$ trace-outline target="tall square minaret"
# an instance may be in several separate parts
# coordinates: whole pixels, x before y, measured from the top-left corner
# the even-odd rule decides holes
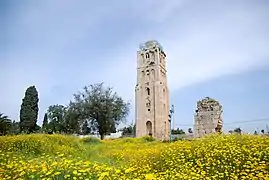
[[[136,137],[140,137],[149,135],[161,140],[168,140],[170,132],[170,124],[168,114],[169,116],[169,91],[167,86],[166,63],[166,55],[163,50],[162,46],[156,41],[149,41],[139,46],[141,47],[137,53],[137,84],[135,88],[135,109],[136,131]]]

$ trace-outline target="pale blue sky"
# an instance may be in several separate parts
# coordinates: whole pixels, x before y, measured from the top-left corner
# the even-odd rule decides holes
[[[86,0],[1,0],[0,5],[0,63],[1,67],[0,76],[1,83],[0,94],[0,111],[14,119],[18,119],[21,100],[27,87],[34,84],[37,88],[40,100],[39,123],[41,123],[44,113],[49,105],[57,104],[67,104],[72,97],[73,93],[81,89],[85,85],[101,82],[113,86],[118,93],[126,100],[132,100],[132,109],[128,121],[134,120],[134,87],[136,83],[136,53],[140,43],[154,39],[159,40],[167,54],[168,78],[169,87],[171,94],[171,102],[176,106],[175,121],[176,125],[186,129],[193,124],[193,114],[197,101],[203,97],[209,96],[218,100],[223,104],[224,114],[224,126],[226,130],[240,126],[248,131],[264,128],[269,121],[233,124],[230,122],[265,118],[269,118],[269,0],[172,0],[168,1],[154,0],[118,0],[108,1],[100,0],[96,1]]]

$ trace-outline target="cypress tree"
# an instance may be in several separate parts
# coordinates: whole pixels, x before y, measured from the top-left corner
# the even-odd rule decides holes
[[[45,113],[43,121],[42,128],[44,131],[47,131],[48,122],[48,118],[47,113]]]
[[[39,111],[38,105],[38,101],[39,101],[38,97],[38,93],[35,86],[32,86],[28,87],[25,93],[25,97],[22,100],[22,102],[20,112],[20,131],[30,133],[34,131],[36,126],[38,114],[38,109]]]

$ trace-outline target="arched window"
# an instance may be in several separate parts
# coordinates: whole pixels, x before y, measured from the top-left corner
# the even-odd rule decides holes
[[[146,53],[146,58],[149,58],[150,57],[149,53]]]
[[[145,81],[148,82],[150,81],[150,74],[148,70],[146,73],[146,77]]]
[[[153,79],[154,81],[155,79],[155,70],[153,68],[151,71],[151,75]]]
[[[152,134],[152,125],[151,121],[147,121],[146,124],[146,128],[147,134],[151,136]]]
[[[147,94],[150,95],[150,89],[148,88],[146,88]]]

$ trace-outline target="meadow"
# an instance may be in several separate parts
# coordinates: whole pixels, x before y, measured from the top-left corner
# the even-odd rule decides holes
[[[157,141],[150,137],[138,138],[127,138],[101,141],[94,138],[80,138],[73,136],[57,135],[33,134],[30,135],[4,136],[0,137],[0,179],[45,179],[49,180],[72,179],[98,180],[143,179],[151,180],[156,179],[160,180],[187,179],[249,179],[253,180],[258,179],[269,179],[269,138],[261,135],[213,135],[189,141],[185,140],[172,143],[165,143]]]

